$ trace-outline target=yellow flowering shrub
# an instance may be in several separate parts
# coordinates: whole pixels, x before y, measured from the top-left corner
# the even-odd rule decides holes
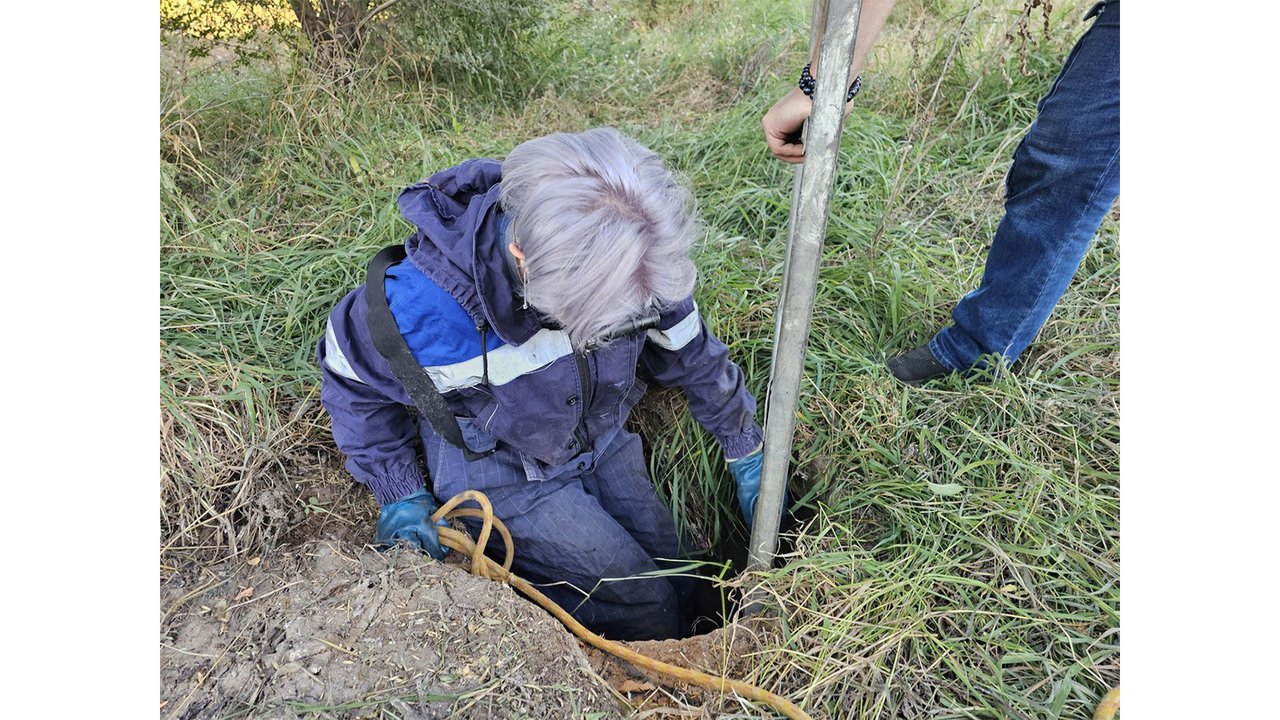
[[[209,40],[221,40],[242,39],[258,31],[266,31],[287,27],[298,27],[298,22],[288,0],[258,0],[251,2],[237,2],[233,0],[160,0],[160,14],[162,27]]]

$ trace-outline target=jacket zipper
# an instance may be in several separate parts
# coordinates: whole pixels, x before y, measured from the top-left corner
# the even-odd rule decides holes
[[[586,422],[588,411],[592,401],[591,392],[590,367],[586,353],[575,353],[576,360],[582,387],[580,402],[582,409],[581,420],[575,432],[579,445],[579,451],[584,452],[590,449],[586,431]]]
[[[487,352],[487,336],[488,326],[486,322],[480,321],[476,328],[481,337],[482,361],[482,381],[486,386],[490,386]]]

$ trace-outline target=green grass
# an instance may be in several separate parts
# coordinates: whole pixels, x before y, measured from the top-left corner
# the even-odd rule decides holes
[[[883,367],[884,357],[917,345],[947,321],[951,305],[976,284],[997,221],[1009,156],[1078,32],[1084,4],[1055,4],[1048,38],[1034,31],[1021,76],[1019,47],[1006,41],[1022,2],[902,1],[889,22],[846,130],[797,422],[793,494],[817,514],[797,535],[786,567],[739,580],[761,587],[779,608],[777,629],[750,680],[788,696],[818,717],[1083,718],[1119,676],[1119,211],[1108,220],[1061,304],[1019,366],[987,383],[952,379],[918,390],[896,385]],[[401,186],[470,156],[501,156],[530,136],[612,123],[655,150],[691,180],[708,231],[695,256],[702,273],[697,299],[714,329],[731,347],[763,406],[793,173],[765,153],[758,118],[789,85],[806,46],[808,2],[618,2],[563,4],[521,51],[545,72],[513,81],[494,96],[374,67],[341,84],[318,77],[289,55],[243,67],[196,67],[167,51],[162,81],[161,162],[162,563],[170,569],[265,549],[285,539],[319,485],[345,484],[320,406],[314,348],[329,308],[360,279],[370,252],[405,237],[393,202]],[[742,531],[716,444],[686,415],[679,397],[664,393],[645,403],[639,416],[655,478],[683,525],[710,544]],[[342,513],[370,514],[371,498],[362,497]],[[484,82],[510,77],[497,67]]]

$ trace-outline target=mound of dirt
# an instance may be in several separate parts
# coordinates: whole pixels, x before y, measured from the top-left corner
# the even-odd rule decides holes
[[[198,578],[174,574],[161,583],[161,717],[178,719],[226,717],[378,717],[387,714],[417,718],[620,718],[615,700],[590,665],[575,639],[545,612],[506,587],[408,552],[381,553],[352,544],[320,541],[277,550],[267,556],[204,570]]]
[[[613,689],[626,697],[628,704],[638,717],[656,716],[715,717],[744,710],[743,702],[732,693],[723,693],[680,682],[666,675],[636,667],[610,654],[589,646],[584,646],[592,667]],[[680,667],[698,670],[712,675],[741,680],[750,674],[755,662],[753,654],[760,649],[760,633],[763,621],[755,618],[740,621],[708,633],[679,640],[624,642],[627,647],[651,658]]]

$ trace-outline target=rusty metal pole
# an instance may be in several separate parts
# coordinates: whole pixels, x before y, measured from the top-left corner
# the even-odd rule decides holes
[[[797,171],[789,227],[782,293],[779,302],[771,373],[766,403],[763,468],[749,548],[748,569],[769,569],[774,558],[791,453],[799,389],[802,380],[821,257],[833,189],[844,117],[844,108],[862,0],[815,0],[812,43],[821,42],[820,67],[813,96],[813,109],[804,131],[805,161]]]

